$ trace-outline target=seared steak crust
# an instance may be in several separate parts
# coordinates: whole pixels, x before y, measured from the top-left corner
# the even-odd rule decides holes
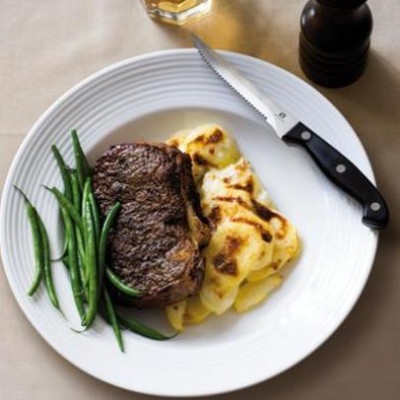
[[[192,176],[190,158],[175,148],[162,144],[138,143],[129,143],[112,146],[98,159],[94,170],[93,181],[94,192],[103,218],[114,204],[118,201],[123,205],[109,237],[107,261],[108,265],[120,278],[123,282],[142,291],[145,295],[139,299],[130,300],[137,306],[143,307],[166,306],[196,292],[200,287],[204,273],[204,261],[198,249],[208,241],[208,227],[201,212],[199,199]],[[114,292],[121,301],[128,300]]]

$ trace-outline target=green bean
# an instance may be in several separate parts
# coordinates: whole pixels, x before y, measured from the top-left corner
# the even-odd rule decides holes
[[[87,220],[85,217],[86,212],[85,207],[85,205],[88,200],[90,188],[90,177],[85,180],[84,188],[83,188],[81,204],[82,204],[81,209],[81,215],[83,223],[83,238],[86,245],[87,233]]]
[[[55,158],[60,171],[64,187],[64,194],[67,199],[72,200],[72,190],[69,169],[57,147],[54,144],[51,149]],[[58,261],[62,259],[65,255],[67,250],[67,238],[65,235],[63,250],[61,256],[57,258],[51,261]]]
[[[99,303],[99,308],[98,312],[101,317],[103,318],[106,323],[112,327],[112,325],[109,317],[105,310],[105,308],[104,301],[103,301]],[[122,333],[126,329],[124,326],[120,325],[118,326]],[[115,311],[115,306],[113,303],[114,309]]]
[[[61,255],[58,257],[50,260],[53,262],[61,261],[62,260],[66,257],[68,248],[68,238],[66,234],[65,233],[65,223],[64,218],[62,213],[61,212],[62,221],[63,219],[64,231],[64,238],[63,249]]]
[[[101,287],[103,282],[104,274],[106,259],[107,241],[109,232],[121,207],[121,205],[118,201],[109,211],[105,220],[102,227],[100,237],[98,249],[99,259],[98,265],[99,273],[99,287]]]
[[[85,265],[88,282],[88,309],[83,322],[87,330],[93,322],[97,313],[99,296],[98,295],[98,276],[97,265],[95,232],[93,218],[89,201],[86,201],[84,205],[84,211],[85,225],[87,230],[87,234],[85,242]]]
[[[36,268],[34,280],[28,292],[28,295],[32,296],[36,291],[40,284],[43,274],[44,276],[46,289],[49,297],[54,307],[61,311],[58,299],[53,282],[52,277],[50,253],[50,247],[47,233],[43,223],[36,209],[29,200],[22,190],[15,186],[14,186],[22,195],[27,205],[28,215],[31,223],[34,243],[34,247],[36,263]]]
[[[41,236],[39,226],[37,219],[37,213],[35,208],[21,189],[14,185],[14,188],[23,196],[26,206],[27,213],[31,228],[33,244],[34,255],[35,261],[35,270],[33,279],[30,287],[27,293],[30,296],[34,296],[33,295],[37,290],[40,285],[43,275],[43,254],[41,244]]]
[[[85,287],[87,283],[87,278],[85,268],[85,255],[84,240],[81,232],[76,226],[75,233],[77,241],[78,253],[78,260],[79,270],[81,278],[82,283],[83,283]]]
[[[79,214],[81,211],[81,193],[77,175],[77,173],[75,170],[71,171],[71,177],[72,197],[72,202],[76,209],[77,207]]]
[[[111,269],[106,267],[105,271],[108,279],[119,291],[126,295],[130,297],[140,297],[144,294],[142,292],[138,290],[127,285],[120,280],[117,275],[114,274]]]
[[[122,353],[123,351],[124,353],[124,346],[121,331],[116,313],[112,302],[107,290],[105,288],[103,291],[104,304],[105,306],[105,311],[107,318],[113,329],[119,347]]]
[[[58,299],[54,285],[52,277],[51,265],[50,254],[50,248],[48,236],[44,225],[39,215],[37,213],[37,218],[40,232],[41,236],[41,242],[43,254],[43,268],[45,281],[45,285],[47,290],[48,295],[54,307],[61,311]]]
[[[83,302],[81,294],[83,290],[82,287],[79,274],[78,259],[77,245],[74,227],[71,219],[66,210],[62,209],[63,216],[65,221],[66,229],[66,235],[68,239],[68,260],[69,272],[72,290],[75,303],[78,312],[82,321],[85,315],[85,311]]]
[[[68,213],[73,220],[78,226],[82,233],[83,231],[83,224],[82,219],[77,210],[71,202],[71,201],[66,198],[56,187],[50,188],[46,186],[44,186],[46,189],[53,193],[53,194],[56,198],[56,199],[59,204],[60,208],[64,208]]]
[[[34,251],[35,259],[35,271],[33,279],[30,287],[27,293],[32,297],[39,287],[43,277],[43,255],[41,249],[41,236],[37,221],[32,221],[37,218],[36,214],[36,210],[32,207],[31,211],[28,211],[28,217],[31,221],[31,230],[32,234]],[[34,215],[29,215],[32,213]]]
[[[49,188],[45,186],[46,189],[52,192],[55,196],[58,202],[61,209],[64,209],[71,218],[75,223],[77,225],[77,229],[75,230],[75,234],[79,253],[79,257],[84,258],[84,254],[83,243],[82,235],[84,231],[84,228],[82,219],[74,205],[55,187]],[[85,281],[85,276],[84,271],[81,271],[81,268],[79,268],[82,280]]]
[[[148,326],[144,324],[135,318],[128,318],[124,317],[117,312],[117,317],[122,326],[133,332],[145,337],[155,340],[161,341],[171,339],[175,337],[178,333],[171,336],[167,336]]]
[[[76,130],[71,130],[71,134],[76,165],[78,180],[82,191],[87,177],[91,176],[91,171],[88,163],[84,153],[81,146],[78,135]]]
[[[82,194],[81,205],[81,210],[82,218],[85,212],[85,210],[84,209],[86,201],[88,201],[89,194],[91,186],[91,180],[90,178],[86,178],[85,181],[83,188]]]
[[[97,246],[99,244],[100,236],[100,222],[99,211],[97,203],[93,192],[91,186],[90,189],[88,196],[90,204],[92,211],[94,223],[96,238],[96,242]]]
[[[58,149],[54,144],[51,148],[51,149],[58,165],[61,175],[64,187],[64,193],[67,198],[67,199],[72,200],[72,193],[71,182],[68,168]]]
[[[80,277],[84,288],[85,288],[86,280],[84,268],[84,242],[83,238],[82,233],[78,227],[75,227],[75,233],[77,244],[78,252],[78,256],[77,260]],[[79,184],[76,170],[72,170],[71,173],[72,195],[72,202],[75,208],[77,209],[78,213],[81,213],[82,204],[82,197],[81,190]]]

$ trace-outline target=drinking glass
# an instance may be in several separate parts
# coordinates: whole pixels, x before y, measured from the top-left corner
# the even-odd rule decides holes
[[[150,17],[162,21],[179,25],[204,15],[210,11],[212,0],[142,0],[145,7]]]

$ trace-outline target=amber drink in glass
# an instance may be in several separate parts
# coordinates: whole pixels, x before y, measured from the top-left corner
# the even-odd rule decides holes
[[[150,17],[165,22],[176,24],[182,24],[186,22],[203,16],[210,11],[212,0],[142,0]]]

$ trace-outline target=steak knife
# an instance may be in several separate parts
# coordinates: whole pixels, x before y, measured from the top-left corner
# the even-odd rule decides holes
[[[341,189],[361,204],[363,208],[362,222],[369,227],[375,229],[384,229],[389,223],[389,212],[386,202],[377,189],[361,171],[348,159],[315,132],[260,91],[238,71],[230,62],[207,45],[198,37],[192,33],[192,40],[202,58],[213,71],[265,118],[267,123],[283,141],[289,144],[295,144],[303,147],[313,159],[323,173],[328,178]]]

